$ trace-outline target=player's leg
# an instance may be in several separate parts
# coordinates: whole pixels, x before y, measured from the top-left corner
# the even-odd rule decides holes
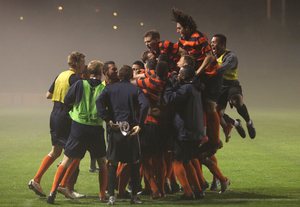
[[[107,178],[108,174],[106,162],[106,157],[101,157],[103,158],[98,158],[96,159],[99,167],[99,174],[98,176],[100,192],[99,195],[99,200],[100,202],[104,202],[105,200],[105,191],[107,187]]]

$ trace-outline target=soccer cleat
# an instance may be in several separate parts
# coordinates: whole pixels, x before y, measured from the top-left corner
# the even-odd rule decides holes
[[[223,129],[225,135],[225,139],[226,143],[228,142],[231,137],[231,130],[233,127],[231,123],[227,123],[227,125],[225,129]]]
[[[117,194],[117,198],[120,199],[130,199],[131,197],[128,191],[125,191],[125,193],[121,195]]]
[[[169,179],[167,178],[165,178],[164,189],[167,194],[170,194],[172,191],[171,183]]]
[[[254,139],[256,135],[256,131],[254,125],[253,126],[253,122],[251,119],[249,124],[248,122],[247,125],[248,133],[251,139]]]
[[[99,167],[95,167],[97,168],[89,168],[89,172],[94,173],[99,173]]]
[[[221,192],[220,190],[219,194],[227,192],[228,188],[228,187],[231,183],[229,179],[227,177],[226,180],[227,178],[226,182],[221,182]]]
[[[157,190],[156,192],[155,190],[155,194],[154,192],[150,197],[150,199],[154,199],[161,198],[161,193]]]
[[[102,203],[107,203],[109,201],[105,199],[107,198],[99,197],[99,202]]]
[[[241,121],[240,119],[236,119],[237,123],[238,121],[238,126],[235,126],[236,129],[239,134],[243,139],[244,137],[245,139],[246,135],[245,131],[242,126]]]
[[[217,191],[218,189],[219,184],[219,180],[215,180],[217,181],[213,180],[211,186],[210,190],[213,191]]]
[[[109,200],[107,204],[108,205],[116,205],[116,201],[115,196],[111,196],[110,195]]]
[[[142,201],[136,196],[135,196],[131,198],[131,202],[129,203],[134,204],[142,204]]]
[[[81,194],[74,190],[71,190],[70,193],[72,195],[76,198],[83,198],[87,196],[85,194]]]
[[[205,191],[208,187],[209,189],[209,184],[206,180],[205,183],[202,185],[201,186],[202,191]]]
[[[36,194],[42,197],[46,197],[46,195],[43,191],[39,183],[35,182],[33,178],[31,181],[30,179],[29,185],[28,183],[29,189],[33,190]]]
[[[182,200],[194,200],[195,198],[195,196],[193,192],[188,196],[185,194],[184,194],[179,198]]]
[[[46,202],[50,204],[54,204],[55,199],[56,195],[56,193],[54,192],[50,192],[49,196],[48,197]]]
[[[171,185],[172,189],[171,193],[173,194],[176,193],[180,192],[180,188],[179,184],[174,184],[176,185]]]
[[[70,189],[69,191],[68,187],[61,187],[61,185],[59,185],[57,189],[58,192],[62,194],[66,197],[71,199],[75,199],[76,198],[75,195],[71,194]]]
[[[200,191],[199,193],[194,193],[195,197],[195,199],[204,199],[205,195],[204,191]]]

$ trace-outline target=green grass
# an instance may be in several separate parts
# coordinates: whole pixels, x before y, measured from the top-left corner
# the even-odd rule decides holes
[[[229,143],[224,143],[224,147],[216,155],[218,159],[218,165],[224,175],[232,180],[228,193],[220,195],[216,192],[207,190],[205,199],[193,201],[182,201],[178,200],[181,194],[170,195],[166,198],[152,201],[143,196],[139,196],[144,202],[143,206],[190,206],[194,205],[209,206],[299,206],[300,180],[300,155],[299,150],[300,140],[298,135],[300,123],[300,110],[264,109],[252,109],[250,113],[257,130],[257,137],[252,140],[248,136],[244,139],[240,138],[234,129]],[[1,165],[0,172],[0,206],[46,206],[46,198],[41,198],[28,188],[28,181],[33,178],[43,159],[51,149],[51,143],[49,129],[49,115],[52,108],[1,108],[0,113],[0,161]],[[76,187],[79,192],[87,194],[87,198],[74,200],[67,199],[59,194],[55,201],[55,205],[74,206],[103,206],[107,205],[98,203],[98,175],[88,172],[90,161],[89,152],[79,165],[81,170]],[[44,175],[41,184],[46,194],[50,191],[57,164],[62,158],[61,156],[48,170]],[[204,176],[210,183],[213,177],[204,166]],[[118,206],[129,205],[129,201],[121,201],[117,201]],[[236,118],[238,114],[233,110],[228,110],[229,114]],[[220,135],[223,141],[225,137],[221,131]]]

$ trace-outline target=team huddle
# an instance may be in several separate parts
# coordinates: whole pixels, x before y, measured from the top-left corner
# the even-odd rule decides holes
[[[73,51],[68,57],[69,70],[59,73],[45,96],[55,102],[50,117],[50,129],[52,144],[51,152],[45,157],[36,175],[29,183],[29,187],[39,196],[46,197],[40,184],[43,175],[51,165],[61,154],[64,148],[64,157],[57,169],[47,203],[54,204],[57,191],[70,199],[86,197],[73,189],[79,174],[79,163],[88,150],[92,160],[96,160],[99,166],[99,202],[114,206],[117,199],[131,199],[131,204],[138,204],[142,203],[137,194],[148,195],[151,200],[165,197],[170,193],[177,193],[181,190],[185,193],[179,198],[186,200],[203,199],[209,185],[202,173],[202,165],[206,166],[214,176],[209,190],[216,190],[220,187],[220,193],[226,193],[231,181],[223,175],[217,164],[216,152],[224,146],[219,136],[220,124],[224,132],[226,143],[230,139],[233,126],[237,129],[240,136],[246,138],[241,119],[233,119],[224,113],[227,105],[236,108],[239,115],[245,120],[250,138],[255,138],[256,132],[246,106],[243,102],[242,89],[237,77],[238,63],[236,55],[226,48],[226,37],[221,34],[214,35],[210,43],[206,35],[197,30],[197,25],[191,16],[173,7],[172,12],[173,21],[177,23],[177,31],[180,35],[179,42],[161,41],[159,31],[151,30],[144,34],[143,39],[148,50],[142,53],[140,61],[135,61],[132,66],[124,65],[118,70],[114,62],[93,60],[86,67],[85,62],[85,54]],[[144,187],[140,184],[144,179]],[[104,74],[105,81],[101,81]],[[115,190],[119,191],[115,197]]]

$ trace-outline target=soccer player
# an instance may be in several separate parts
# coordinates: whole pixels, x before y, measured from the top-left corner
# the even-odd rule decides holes
[[[105,74],[105,79],[102,83],[104,86],[115,83],[119,81],[118,74],[118,70],[116,66],[114,61],[108,61],[104,63],[103,70],[104,76]]]
[[[171,75],[170,81],[172,82],[172,86],[167,86],[164,97],[167,104],[175,107],[174,130],[176,130],[177,138],[174,144],[173,166],[175,174],[183,188],[185,193],[183,194],[181,198],[187,200],[199,199],[205,197],[200,185],[195,169],[191,163],[191,159],[195,158],[199,146],[201,141],[204,137],[203,117],[203,113],[200,88],[198,81],[194,82],[193,81],[195,74],[194,67],[186,65],[179,70],[178,81],[173,77]],[[191,185],[195,188],[194,192],[192,191],[188,181],[189,178]]]
[[[107,85],[97,99],[96,103],[98,114],[107,124],[108,135],[107,142],[108,146],[106,156],[110,164],[108,172],[108,192],[110,196],[108,205],[115,205],[116,201],[114,193],[114,189],[116,178],[116,173],[118,166],[118,162],[127,163],[131,166],[132,191],[131,204],[137,204],[141,203],[140,199],[137,196],[140,180],[139,164],[140,154],[140,149],[138,133],[143,125],[148,111],[148,106],[146,98],[142,90],[138,87],[133,85],[129,82],[133,76],[133,72],[131,67],[127,65],[123,65],[119,71],[119,77],[121,81]],[[138,105],[141,105],[140,110],[140,117],[138,122],[136,116]]]
[[[186,54],[185,50],[181,49],[183,48],[178,47],[178,45],[166,40],[164,41],[160,41],[160,35],[158,31],[154,30],[149,30],[151,31],[147,31],[144,35],[144,42],[146,46],[155,56],[157,59],[159,55],[163,53],[167,54],[170,59],[170,65],[169,67],[170,71],[178,71],[178,69],[176,63],[179,59],[181,55]]]
[[[138,86],[142,88],[145,94],[150,107],[149,111],[146,118],[144,128],[141,134],[141,141],[142,157],[141,161],[144,170],[145,176],[150,185],[153,193],[149,199],[154,199],[166,196],[164,190],[164,186],[166,170],[166,164],[164,160],[164,156],[167,150],[167,142],[170,134],[169,130],[168,113],[168,107],[163,100],[163,94],[166,84],[168,72],[168,64],[162,61],[157,64],[155,71],[155,78],[151,77],[144,79],[140,79],[131,81],[131,83]],[[153,162],[156,163],[157,169],[157,173],[154,172]],[[154,178],[154,174],[156,174],[157,181],[158,181],[156,185]],[[151,61],[156,61],[152,59],[147,61],[147,65]]]
[[[245,137],[246,136],[245,132],[242,127],[240,118],[235,120],[231,118],[226,114],[224,114],[228,101],[230,106],[234,106],[239,114],[241,115],[246,122],[247,127],[250,138],[254,139],[256,135],[256,131],[254,127],[253,122],[250,118],[247,108],[243,101],[242,88],[238,79],[238,61],[237,57],[233,52],[226,48],[227,39],[224,35],[220,34],[215,34],[211,41],[211,45],[220,67],[217,71],[218,73],[223,74],[223,82],[221,94],[217,103],[217,108],[221,118],[221,126],[222,126],[226,136],[226,142],[228,142],[230,135],[230,130],[234,125],[241,137]],[[222,122],[222,118],[224,119]]]
[[[68,198],[68,189],[58,185],[65,173],[68,174],[66,171],[71,164],[75,162],[78,165],[80,161],[84,156],[87,149],[90,153],[92,158],[96,158],[99,166],[99,170],[100,202],[104,201],[105,195],[105,191],[107,183],[107,174],[105,154],[106,154],[106,149],[104,137],[104,130],[102,126],[103,120],[97,115],[97,111],[95,101],[98,96],[104,88],[101,82],[103,67],[103,63],[99,61],[91,61],[88,66],[88,71],[90,75],[90,79],[88,80],[77,81],[69,90],[64,99],[65,104],[75,104],[70,112],[72,120],[71,132],[68,140],[64,154],[65,154],[64,158],[61,164],[57,169],[56,174],[54,178],[53,185],[47,200],[47,203],[53,204],[55,200],[57,190],[62,193]]]
[[[68,64],[70,69],[59,74],[55,79],[47,93],[45,98],[50,99],[54,102],[53,109],[50,116],[50,131],[52,144],[52,148],[50,152],[44,159],[35,177],[28,184],[30,189],[31,189],[38,195],[45,197],[46,195],[43,191],[40,185],[41,180],[43,175],[51,165],[61,154],[63,148],[65,148],[70,132],[71,128],[71,124],[72,120],[70,119],[69,110],[73,107],[64,103],[64,99],[69,89],[76,81],[80,80],[80,78],[82,71],[85,66],[85,54],[77,52],[72,52],[68,57]]]

